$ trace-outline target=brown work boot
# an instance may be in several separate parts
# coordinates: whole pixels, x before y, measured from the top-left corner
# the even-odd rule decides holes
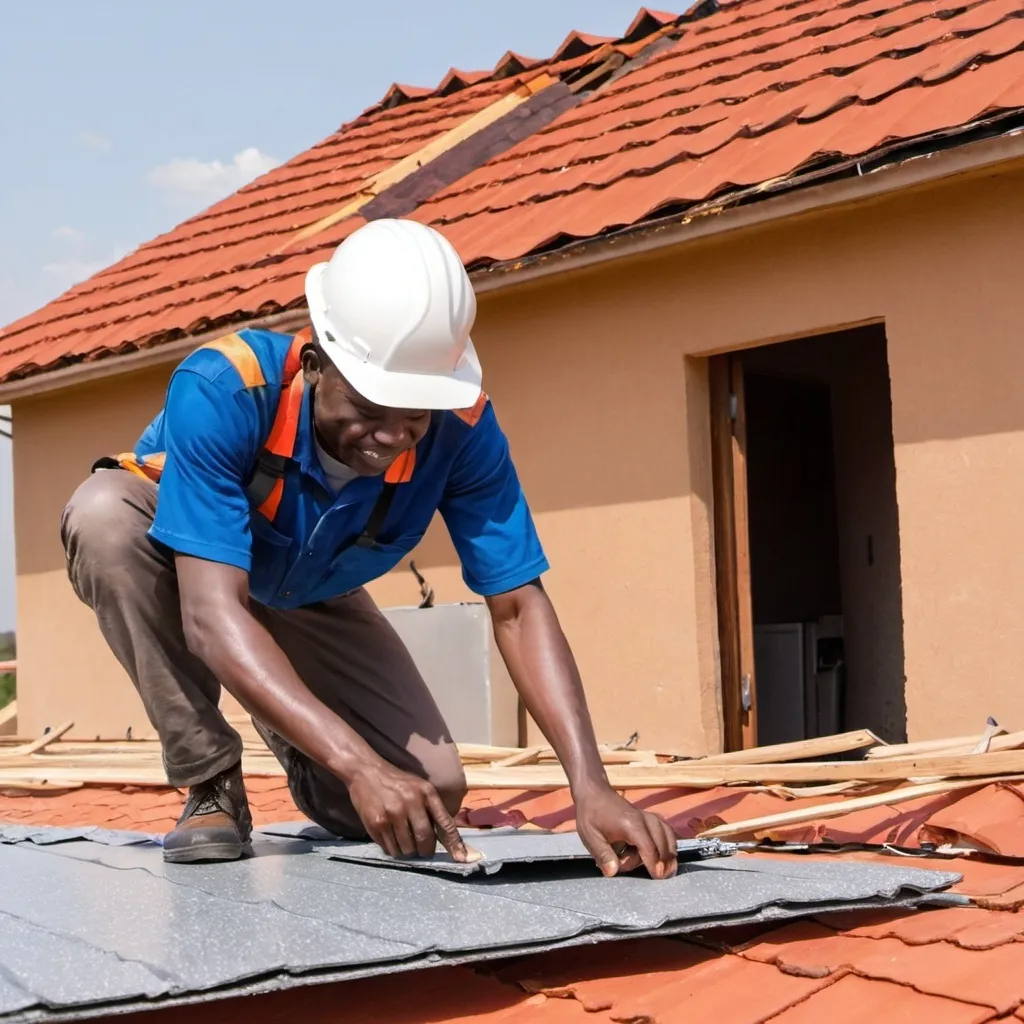
[[[163,842],[164,860],[171,863],[236,860],[251,852],[252,822],[239,764],[207,781],[190,788],[187,802],[175,829],[166,834]]]

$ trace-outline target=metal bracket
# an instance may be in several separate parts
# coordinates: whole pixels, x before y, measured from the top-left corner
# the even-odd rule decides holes
[[[741,681],[741,705],[743,713],[749,713],[752,709],[752,689],[751,678],[749,674],[743,674]]]

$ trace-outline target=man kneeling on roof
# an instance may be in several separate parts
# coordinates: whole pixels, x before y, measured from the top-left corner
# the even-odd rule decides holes
[[[469,856],[453,821],[466,791],[457,749],[411,657],[363,587],[406,558],[440,510],[462,562],[465,581],[489,606],[499,648],[522,699],[565,766],[575,801],[578,833],[607,876],[644,866],[656,878],[675,873],[675,837],[664,820],[632,807],[607,782],[574,658],[539,578],[548,567],[501,428],[482,388],[481,367],[469,336],[477,308],[471,284],[456,252],[439,233],[412,221],[380,220],[358,229],[305,278],[312,327],[293,337],[248,329],[196,349],[173,372],[163,409],[142,434],[133,453],[101,461],[71,497],[60,526],[71,580],[78,596],[95,611],[104,637],[131,678],[160,737],[168,781],[190,792],[180,820],[164,841],[164,858],[174,862],[236,859],[250,851],[251,820],[241,770],[242,741],[218,709],[221,684],[239,700],[284,768],[297,807],[336,836],[371,839],[393,856],[430,856],[438,840],[459,862]]]

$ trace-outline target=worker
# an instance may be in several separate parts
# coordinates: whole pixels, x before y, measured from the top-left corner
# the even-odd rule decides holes
[[[608,877],[643,867],[657,879],[676,872],[675,838],[666,822],[629,804],[607,781],[575,661],[540,578],[548,566],[503,433],[482,385],[482,369],[470,336],[477,309],[471,282],[456,252],[441,234],[412,220],[376,220],[356,230],[304,278],[311,325],[294,336],[249,329],[200,345],[172,373],[163,407],[129,454],[101,459],[73,495],[62,516],[61,531],[72,587],[96,615],[104,638],[134,684],[161,742],[167,780],[189,793],[179,821],[162,843],[169,862],[234,860],[251,852],[251,820],[241,770],[242,740],[218,708],[222,686],[240,702],[283,767],[298,810],[336,836],[373,840],[391,856],[432,856],[438,841],[457,862],[470,856],[454,821],[467,789],[458,751],[413,659],[363,587],[406,559],[439,510],[461,560],[465,584],[487,601],[498,646],[518,692],[566,769],[581,839]]]

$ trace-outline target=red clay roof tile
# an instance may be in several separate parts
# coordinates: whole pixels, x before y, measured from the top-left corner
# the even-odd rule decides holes
[[[553,57],[553,61],[564,61],[576,58],[604,44],[615,42],[614,37],[599,36],[580,32],[571,31],[557,48]]]
[[[576,1002],[530,995],[466,967],[419,971],[415,976],[406,975],[398,986],[391,977],[379,977],[338,984],[290,990],[259,997],[243,997],[176,1009],[149,1011],[116,1018],[118,1024],[247,1024],[255,1020],[263,1024],[292,1024],[298,1018],[306,1024],[334,1024],[343,1018],[346,1024],[422,1024],[444,1021],[470,1021],[488,1024],[521,1019],[547,1024],[606,1024],[608,1017],[591,1018]]]
[[[612,1018],[621,1021],[656,1021],[660,1024],[689,1024],[694,1020],[712,1019],[718,1024],[759,1024],[802,1002],[815,992],[831,984],[832,979],[804,977],[782,972],[770,966],[731,956],[720,956],[674,975],[647,991],[630,993],[617,1000],[611,1014]]]
[[[968,950],[986,950],[1016,940],[1024,934],[1024,915],[1017,913],[994,913],[973,907],[960,907],[913,914],[885,911],[865,920],[863,914],[851,914],[839,919],[825,918],[820,922],[830,928],[840,928],[849,936],[869,938],[895,938],[908,945],[924,945],[940,941],[949,942]]]
[[[762,963],[775,965],[784,971],[815,976],[840,972],[853,972],[863,977],[896,982],[922,992],[990,1007],[999,1014],[1011,1012],[1024,1002],[1024,944],[1011,941],[983,952],[963,949],[950,943],[933,943],[925,947],[908,945],[894,938],[864,938],[835,933],[810,921],[781,928],[741,951],[743,957]]]
[[[645,939],[632,942],[573,948],[527,958],[501,969],[498,976],[505,982],[513,982],[531,993],[541,993],[551,997],[576,999],[589,1013],[612,1009],[625,997],[635,993],[648,991],[655,985],[670,980],[679,972],[694,967],[718,956],[713,950],[682,941],[667,939]]]
[[[935,811],[928,819],[928,837],[937,841],[957,844],[966,841],[999,855],[1009,857],[1024,857],[1024,829],[1016,822],[1024,812],[1024,794],[1018,786],[1008,784],[988,787]]]
[[[627,39],[647,25],[655,25],[662,26],[670,24],[678,19],[679,15],[669,12],[641,7],[624,34]]]
[[[893,1024],[980,1024],[993,1018],[990,1010],[960,1001],[919,993],[910,988],[865,979],[855,976],[847,976],[812,994],[804,1001],[771,1019],[773,1024],[861,1024],[865,1021],[875,1021]]]

